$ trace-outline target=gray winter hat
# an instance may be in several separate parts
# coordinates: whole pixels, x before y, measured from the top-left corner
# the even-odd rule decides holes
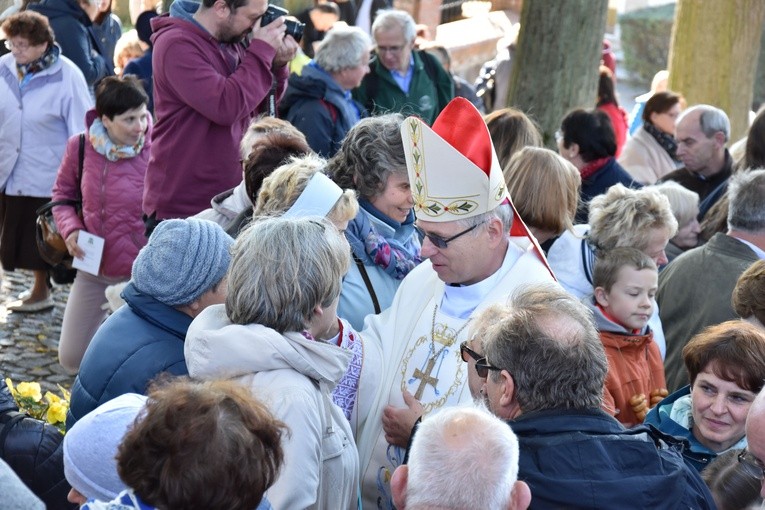
[[[147,245],[139,253],[132,267],[132,283],[139,292],[146,294],[169,306],[185,305],[193,302],[220,282],[227,272],[231,259],[230,250],[233,240],[219,225],[210,221],[192,218],[164,220],[158,225],[150,237]]]
[[[63,442],[64,470],[66,479],[73,488],[89,499],[109,501],[127,488],[118,475],[116,457],[118,446],[146,403],[147,397],[129,392],[103,404],[84,416],[68,430]]]

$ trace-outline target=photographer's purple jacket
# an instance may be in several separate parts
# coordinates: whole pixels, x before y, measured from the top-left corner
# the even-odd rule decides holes
[[[154,104],[157,121],[154,128],[152,152],[146,176],[142,211],[159,219],[188,217],[208,208],[212,197],[237,185],[242,180],[242,167],[240,162],[239,143],[252,117],[264,106],[274,77],[277,81],[277,97],[281,97],[286,87],[287,66],[272,72],[272,63],[276,50],[263,41],[253,40],[247,48],[241,44],[221,44],[192,18],[200,4],[187,0],[178,0],[172,4],[170,14],[152,19],[153,36]]]

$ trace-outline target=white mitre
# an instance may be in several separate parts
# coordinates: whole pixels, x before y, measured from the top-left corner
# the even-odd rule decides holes
[[[408,117],[402,125],[401,130],[409,177],[414,199],[414,211],[419,220],[435,222],[449,222],[485,213],[509,200],[503,175],[486,125],[477,109],[466,99],[459,97],[449,103],[434,122],[432,130],[424,121],[416,117]]]
[[[455,97],[441,112],[431,127],[417,117],[408,117],[402,125],[401,131],[409,178],[414,200],[414,210],[418,221],[449,222],[467,218],[488,212],[503,204],[509,204],[513,212],[513,219],[509,236],[528,238],[531,243],[530,248],[549,269],[546,259],[536,239],[519,216],[508,194],[504,178],[488,128],[481,114],[471,102],[461,97]]]

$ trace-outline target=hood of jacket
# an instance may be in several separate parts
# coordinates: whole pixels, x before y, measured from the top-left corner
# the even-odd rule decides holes
[[[171,5],[169,14],[163,14],[152,19],[150,23],[152,28],[151,42],[154,47],[158,38],[164,33],[179,27],[185,30],[195,32],[206,39],[215,39],[212,35],[200,26],[193,18],[194,13],[198,10],[200,3],[189,0],[176,0]]]
[[[652,425],[664,432],[678,437],[689,438],[691,434],[689,430],[675,421],[670,416],[673,407],[677,400],[690,394],[690,384],[669,395],[648,412],[644,423]]]
[[[280,113],[286,116],[288,111],[296,104],[308,100],[323,100],[332,104],[342,112],[340,119],[354,119],[354,114],[351,110],[352,99],[346,97],[346,93],[334,79],[327,72],[320,68],[313,62],[303,67],[301,75],[291,74],[284,97],[279,102]],[[360,104],[355,107],[361,109]],[[345,128],[350,129],[350,124]],[[346,124],[351,121],[345,120]]]
[[[200,3],[192,0],[177,0],[171,4],[169,12],[171,17],[184,19],[188,21],[192,21],[194,15],[200,7]]]
[[[307,64],[300,75],[294,74],[290,76],[287,89],[284,96],[280,102],[280,109],[286,112],[299,100],[312,99],[328,99],[329,91],[334,88],[336,93],[343,94],[340,88],[327,73],[317,68]]]
[[[690,463],[699,471],[703,469],[718,455],[698,441],[689,428],[672,418],[672,411],[678,400],[690,395],[691,387],[687,385],[669,395],[648,412],[644,423],[655,427],[664,433],[686,440],[688,444],[683,450],[683,454]],[[742,448],[746,446],[746,436],[738,443],[732,448]]]
[[[138,291],[131,281],[122,291],[121,296],[125,301],[130,310],[142,319],[156,327],[166,331],[182,340],[185,338],[187,331],[193,319],[190,316],[147,295]],[[120,313],[119,309],[116,313]]]
[[[280,333],[270,328],[258,324],[240,325],[231,323],[226,314],[224,304],[209,306],[193,320],[187,332],[184,352],[190,376],[203,379],[230,378],[267,371],[286,369],[294,370],[332,390],[346,372],[352,353],[334,345],[306,338],[300,333]]]
[[[73,17],[87,27],[92,25],[92,21],[78,4],[77,0],[42,0],[30,4],[28,9],[38,12],[44,15],[51,20],[55,18],[64,17]]]
[[[595,320],[596,326],[600,334],[601,340],[604,346],[622,350],[643,349],[647,343],[653,341],[653,337],[649,326],[645,326],[642,334],[635,335],[629,331],[623,326],[611,320],[595,302],[594,297],[588,296],[582,300],[593,313]]]

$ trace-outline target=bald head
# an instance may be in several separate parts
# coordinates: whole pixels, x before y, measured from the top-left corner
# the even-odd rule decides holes
[[[391,482],[395,505],[401,509],[472,509],[478,501],[486,508],[527,508],[530,497],[529,488],[522,482],[517,482],[519,452],[517,439],[508,425],[484,410],[475,408],[457,407],[444,409],[424,420],[419,428],[410,452],[409,465],[398,468]],[[491,462],[487,462],[486,452],[491,452]]]
[[[730,134],[730,124],[727,115],[721,110],[709,105],[698,105],[685,110],[679,117],[676,125],[677,155],[687,169],[704,177],[711,177],[723,169],[725,161],[725,146]]]

